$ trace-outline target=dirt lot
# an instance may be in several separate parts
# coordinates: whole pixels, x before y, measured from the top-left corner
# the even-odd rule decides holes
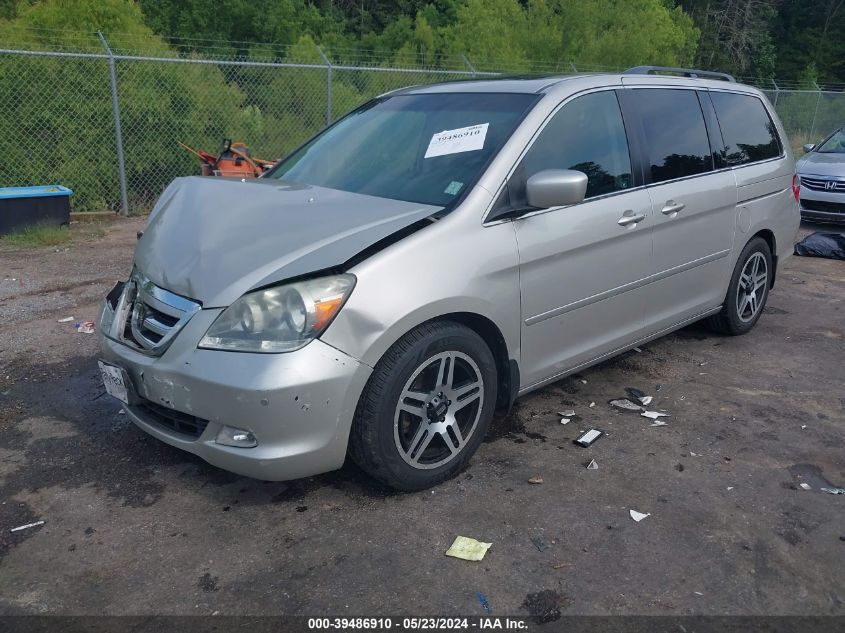
[[[493,432],[462,476],[427,492],[397,495],[375,485],[350,464],[338,472],[290,483],[269,483],[233,476],[145,435],[127,422],[101,387],[96,369],[96,339],[58,318],[94,319],[100,298],[115,280],[126,277],[140,220],[116,221],[99,240],[79,234],[67,247],[32,249],[0,248],[0,613],[450,615],[484,615],[477,593],[482,592],[494,614],[549,616],[574,614],[845,614],[845,498],[818,491],[824,480],[845,486],[845,262],[796,257],[778,282],[759,326],[744,338],[722,338],[696,325],[524,398],[509,416],[495,420]],[[672,414],[667,427],[654,428],[636,414],[612,410],[607,400],[625,395],[625,387],[641,388]],[[456,534],[494,543],[483,562],[474,564],[443,556]],[[587,450],[571,444],[581,430],[596,426],[609,433]],[[563,427],[555,412],[572,407],[580,417]],[[8,529],[41,519],[45,525],[12,533]],[[638,524],[629,517],[629,508],[652,515]],[[526,483],[536,473],[545,480],[540,486]],[[591,458],[599,463],[598,471],[583,468]]]

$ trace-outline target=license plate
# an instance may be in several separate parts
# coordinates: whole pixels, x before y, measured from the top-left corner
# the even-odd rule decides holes
[[[107,393],[124,403],[129,405],[128,388],[123,370],[117,366],[111,365],[102,361],[98,361],[101,377]]]

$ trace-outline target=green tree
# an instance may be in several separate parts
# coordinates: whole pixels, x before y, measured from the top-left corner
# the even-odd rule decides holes
[[[76,192],[72,203],[77,210],[116,209],[119,203],[114,132],[107,60],[5,56],[0,69],[0,153],[3,157],[0,179],[4,185],[64,183]],[[244,136],[261,124],[255,110],[242,108],[243,94],[234,84],[227,83],[218,67],[205,65],[118,61],[117,69],[128,186],[132,200],[152,202],[175,175],[197,173],[196,160],[176,146],[177,139],[201,147],[217,147],[221,138]],[[29,48],[52,48],[61,44],[103,53],[95,30],[118,34],[111,37],[112,47],[135,47],[142,41],[147,54],[173,56],[173,51],[144,24],[138,6],[124,0],[45,0],[37,4],[20,3],[14,20],[0,20],[0,40]]]
[[[477,64],[498,69],[521,70],[526,68],[528,59],[524,45],[527,33],[527,14],[517,0],[467,0],[464,4],[458,8],[455,21],[451,24],[441,27],[446,53],[453,55],[465,54]]]
[[[253,0],[233,0],[212,4],[205,0],[138,0],[147,24],[156,32],[162,35],[187,39],[184,45],[209,52],[213,51],[218,55],[246,55],[254,43],[262,42],[285,46],[295,44],[303,33],[316,37],[336,29],[338,25],[332,12],[321,13],[317,6],[304,0],[274,0],[270,2],[257,2]]]
[[[562,58],[602,67],[624,67],[641,64],[672,65],[687,65],[691,62],[699,33],[691,18],[681,9],[661,0],[628,0],[624,3],[613,0],[595,0],[588,2],[573,0],[549,1],[550,8],[555,18],[552,22],[559,30],[560,49],[558,53]]]
[[[817,80],[822,83],[845,83],[845,39],[841,36],[845,27],[845,0],[819,0],[813,3],[813,10],[808,10],[807,3],[799,0],[784,0],[773,27],[773,39],[779,43],[775,71],[777,76],[791,79],[800,79],[807,68],[812,64],[817,70]]]

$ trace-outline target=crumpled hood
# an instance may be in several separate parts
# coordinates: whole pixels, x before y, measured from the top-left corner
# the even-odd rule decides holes
[[[796,166],[799,174],[826,176],[834,176],[845,177],[845,154],[811,152],[800,159]]]
[[[290,185],[274,179],[241,180],[209,177],[178,178],[165,190],[155,207],[135,251],[135,263],[138,269],[155,284],[170,291],[202,302],[203,307],[226,307],[248,290],[289,278],[340,265],[363,250],[395,232],[437,212],[442,208],[302,185]]]

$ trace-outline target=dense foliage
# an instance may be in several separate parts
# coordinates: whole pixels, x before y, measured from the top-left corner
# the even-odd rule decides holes
[[[808,88],[818,83],[845,82],[845,38],[838,37],[845,25],[845,0],[633,0],[226,0],[214,4],[203,0],[0,0],[0,48],[103,51],[95,31],[105,32],[114,50],[166,57],[272,58],[321,63],[318,45],[335,61],[388,67],[449,68],[528,72],[580,69],[611,69],[641,64],[690,65],[720,69],[767,82],[773,76]],[[130,201],[144,208],[175,175],[196,172],[196,160],[176,147],[176,139],[213,151],[224,137],[247,139],[258,155],[276,159],[318,130],[327,118],[325,69],[278,69],[202,64],[121,61],[117,66]],[[76,209],[116,208],[118,199],[108,64],[104,60],[5,56],[0,64],[0,143],[0,185],[63,182],[76,190]],[[375,95],[403,85],[439,80],[440,76],[426,73],[366,72],[338,69],[333,73],[331,114],[334,118]],[[820,110],[815,96],[808,93],[778,107],[792,135],[809,135]]]
[[[841,36],[845,23],[845,0],[680,0],[679,4],[693,19],[701,33],[696,52],[696,63],[710,68],[724,68],[740,75],[761,78],[777,77],[782,80],[799,82],[812,87],[814,80],[823,83],[845,83],[845,40]]]
[[[389,55],[413,53],[420,62],[431,62],[443,55],[466,54],[479,65],[519,64],[522,60],[573,61],[588,66],[624,66],[639,63],[689,63],[757,78],[777,77],[784,80],[845,83],[845,0],[316,0],[276,0],[264,4],[249,0],[227,0],[211,9],[205,0],[139,0],[147,24],[157,33],[170,36],[294,44],[304,32],[329,49],[374,50]]]
[[[102,60],[43,57],[4,57],[0,66],[0,153],[4,157],[2,184],[66,183],[75,190],[74,207],[85,210],[115,207],[117,192],[114,130],[107,64]],[[193,168],[194,161],[161,140],[175,138],[214,140],[215,144],[225,135],[245,136],[250,133],[250,110],[242,108],[243,94],[214,67],[140,63],[118,66],[124,146],[138,150],[126,152],[126,167],[130,183],[138,183],[133,197],[140,205],[159,194],[161,190],[146,191],[140,183],[156,182],[160,173],[170,180],[173,174]],[[91,2],[54,1],[19,7],[14,21],[0,21],[0,42],[26,41],[32,49],[31,29],[55,29],[67,24],[101,28],[120,35],[113,38],[112,46],[119,46],[122,38],[133,41],[143,39],[150,54],[170,54],[170,48],[145,25],[138,6],[117,0],[95,0]],[[90,49],[103,52],[96,35],[90,37]],[[77,39],[75,45],[86,43]]]

